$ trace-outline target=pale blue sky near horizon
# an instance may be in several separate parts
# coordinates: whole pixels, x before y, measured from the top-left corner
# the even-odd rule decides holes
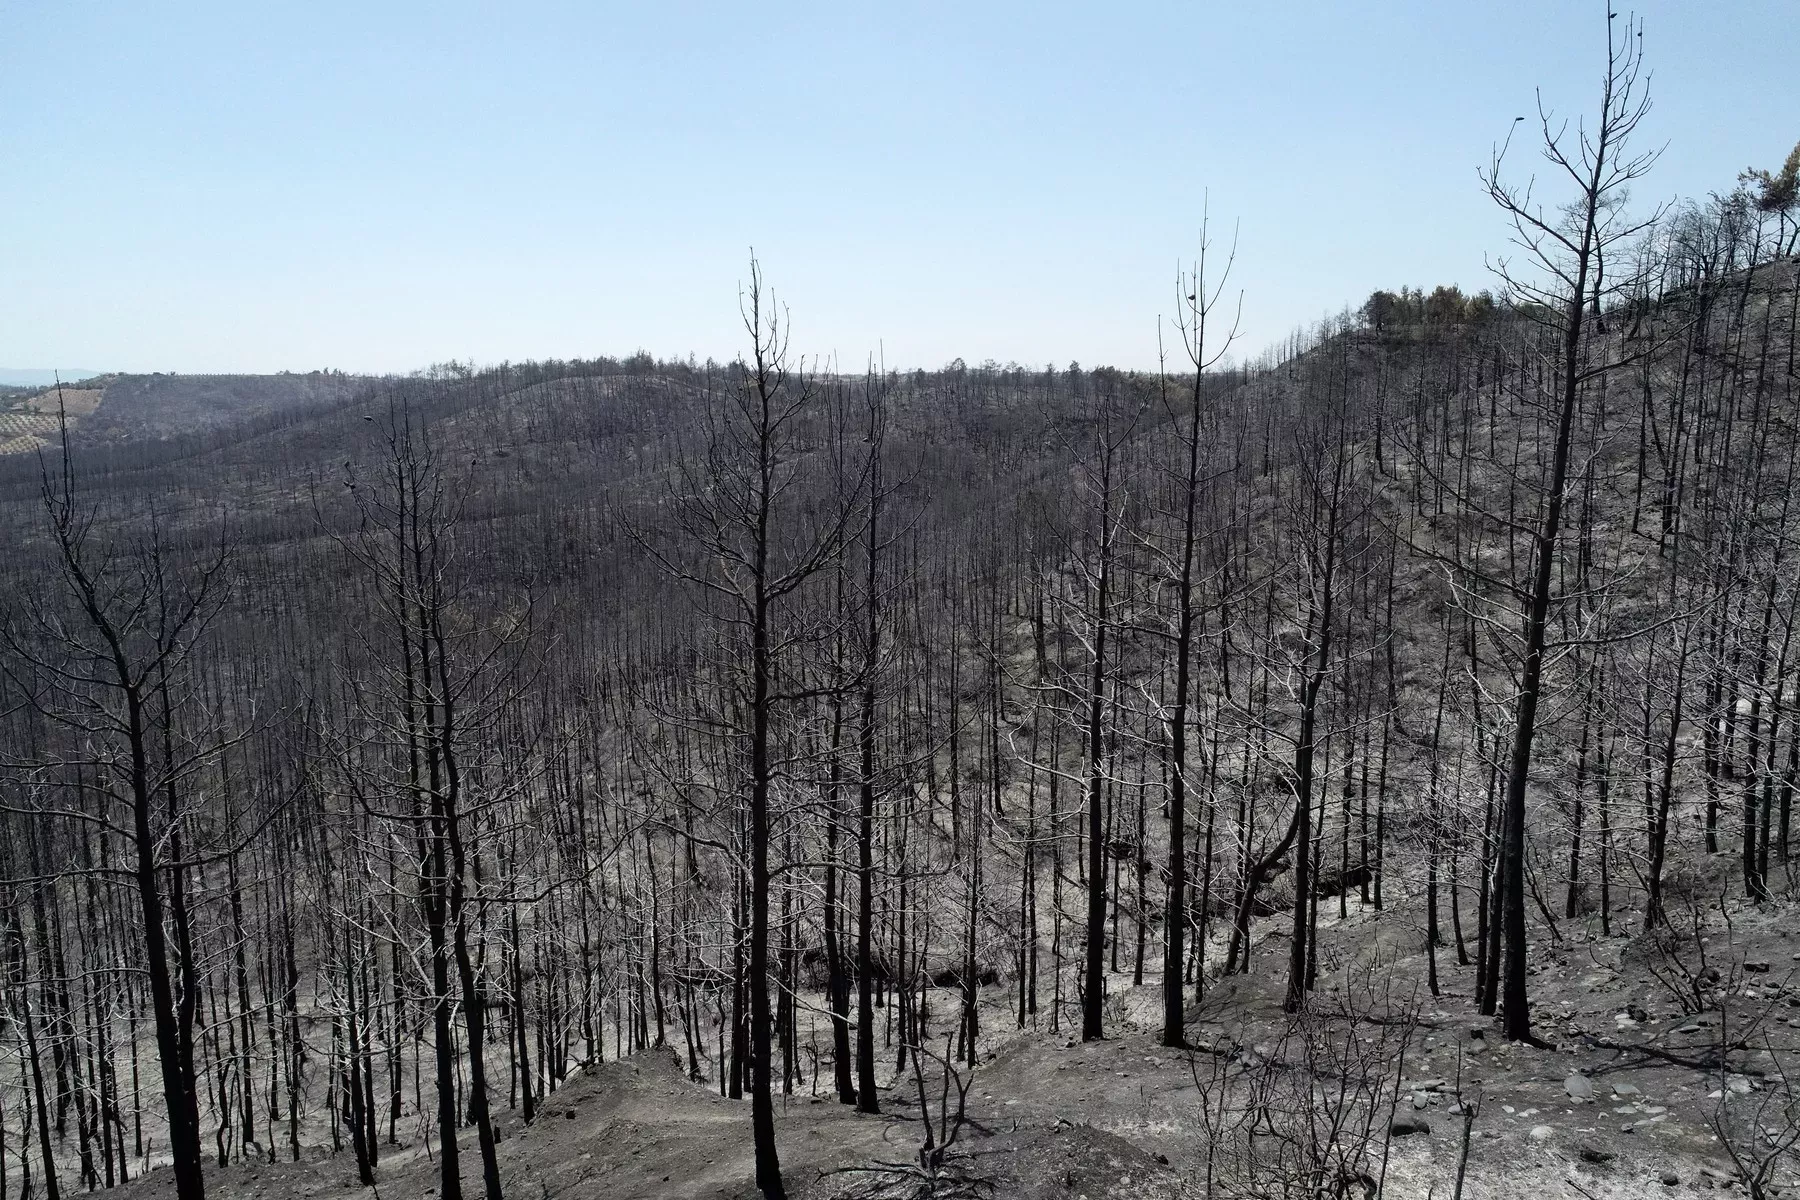
[[[0,0],[0,365],[142,371],[408,370],[448,359],[480,362],[627,353],[731,358],[744,344],[735,301],[752,245],[791,316],[795,349],[855,368],[879,351],[891,367],[936,366],[953,359],[1155,366],[1158,316],[1172,311],[1175,265],[1194,253],[1204,196],[1220,242],[1237,226],[1246,354],[1388,286],[1492,286],[1483,255],[1505,251],[1506,229],[1475,175],[1535,94],[1570,116],[1593,110],[1604,60],[1605,7],[1586,1],[1343,3],[892,4],[268,3]],[[1728,189],[1745,166],[1778,166],[1800,135],[1800,7],[1791,0],[1619,3],[1642,18],[1655,102],[1641,144],[1669,144],[1637,203]],[[1527,152],[1512,167],[1521,180],[1540,164]]]

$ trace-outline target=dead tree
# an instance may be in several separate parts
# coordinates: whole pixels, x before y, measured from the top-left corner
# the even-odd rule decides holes
[[[822,435],[814,379],[790,354],[788,320],[764,282],[759,262],[752,256],[750,282],[739,301],[751,354],[733,366],[728,388],[709,391],[704,419],[706,444],[700,464],[682,463],[674,501],[680,542],[638,534],[638,541],[667,571],[690,584],[725,637],[724,677],[732,699],[721,706],[714,732],[733,744],[731,789],[740,797],[747,820],[749,1063],[757,1186],[771,1200],[785,1196],[774,1132],[771,1068],[772,1024],[768,990],[771,885],[776,873],[770,859],[776,785],[794,766],[781,738],[783,720],[822,693],[804,666],[807,655],[834,642],[829,605],[805,605],[809,585],[831,579],[848,542],[856,538],[869,475],[869,460],[849,464],[834,490],[812,491],[831,472],[816,470]]]
[[[1173,627],[1168,631],[1175,657],[1173,691],[1163,706],[1167,734],[1164,747],[1168,793],[1168,882],[1164,926],[1162,1045],[1173,1047],[1185,1046],[1185,1012],[1183,995],[1185,931],[1189,916],[1188,889],[1187,806],[1192,789],[1188,767],[1196,626],[1203,609],[1196,596],[1197,575],[1202,571],[1201,492],[1211,472],[1210,449],[1202,446],[1208,435],[1207,373],[1219,364],[1239,334],[1237,313],[1225,329],[1208,328],[1229,280],[1235,257],[1235,241],[1215,279],[1208,274],[1209,230],[1203,213],[1199,254],[1190,273],[1177,279],[1177,330],[1193,375],[1183,411],[1177,416],[1170,397],[1166,373],[1162,379],[1165,407],[1177,422],[1180,460],[1176,481],[1179,520],[1174,537],[1179,547],[1163,565],[1175,586]],[[1196,950],[1204,956],[1204,942]]]
[[[1545,658],[1553,609],[1576,417],[1588,386],[1621,364],[1593,342],[1587,327],[1601,260],[1609,248],[1638,235],[1651,221],[1631,221],[1621,210],[1627,188],[1653,166],[1659,152],[1633,153],[1629,142],[1650,109],[1639,26],[1629,18],[1621,29],[1609,12],[1607,61],[1596,128],[1579,123],[1573,132],[1538,101],[1543,156],[1573,188],[1573,199],[1547,215],[1528,184],[1524,189],[1502,182],[1501,171],[1511,139],[1499,147],[1482,176],[1487,193],[1512,226],[1514,242],[1528,255],[1529,270],[1501,261],[1496,267],[1516,308],[1535,314],[1560,338],[1554,395],[1546,400],[1553,417],[1552,443],[1531,541],[1531,579],[1520,595],[1521,650],[1509,762],[1500,819],[1498,893],[1504,956],[1499,997],[1507,1039],[1532,1041],[1527,989],[1526,803]]]
[[[182,571],[164,541],[156,516],[138,550],[112,544],[98,526],[96,509],[80,498],[66,432],[58,470],[43,465],[40,496],[54,564],[49,585],[20,594],[0,623],[5,672],[31,710],[70,739],[70,750],[43,762],[8,761],[5,767],[68,785],[74,802],[7,806],[41,821],[69,822],[120,840],[131,856],[123,868],[93,868],[130,880],[141,913],[139,959],[148,981],[177,1194],[183,1200],[204,1200],[194,1037],[201,992],[189,896],[190,876],[203,862],[190,797],[193,781],[225,743],[213,729],[189,737],[178,714],[203,707],[193,694],[196,651],[230,594],[230,559],[223,533],[194,570]]]
[[[460,998],[468,1076],[467,1114],[477,1131],[486,1199],[501,1200],[502,1192],[486,1068],[487,993],[478,977],[474,886],[481,828],[507,794],[507,771],[476,782],[496,716],[511,702],[519,649],[530,636],[530,599],[505,601],[496,612],[481,618],[457,532],[466,487],[450,477],[410,394],[392,396],[379,430],[374,466],[365,473],[348,472],[343,482],[353,499],[356,527],[335,539],[367,586],[377,620],[370,629],[357,629],[343,673],[354,727],[332,735],[340,742],[335,764],[345,790],[367,818],[388,824],[412,853],[413,898],[426,932],[436,1077],[440,1194],[450,1200],[462,1195],[457,1140],[460,1077],[453,1022]]]

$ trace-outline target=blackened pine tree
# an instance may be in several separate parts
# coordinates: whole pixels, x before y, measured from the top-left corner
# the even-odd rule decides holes
[[[1634,221],[1623,211],[1628,187],[1652,168],[1660,152],[1634,152],[1630,142],[1650,110],[1640,24],[1608,14],[1606,67],[1595,125],[1559,121],[1538,101],[1543,156],[1573,193],[1556,211],[1547,213],[1529,183],[1523,188],[1502,182],[1501,173],[1511,137],[1497,149],[1482,178],[1488,195],[1508,220],[1515,243],[1527,256],[1517,267],[1503,259],[1496,268],[1514,305],[1545,323],[1560,343],[1551,395],[1544,397],[1552,418],[1552,439],[1531,541],[1530,578],[1521,595],[1521,652],[1499,836],[1498,908],[1504,952],[1498,1000],[1503,1012],[1503,1032],[1509,1040],[1532,1041],[1527,982],[1526,873],[1526,801],[1559,561],[1576,420],[1584,395],[1597,379],[1620,365],[1594,335],[1589,319],[1604,297],[1600,270],[1608,249],[1636,237],[1661,214]]]

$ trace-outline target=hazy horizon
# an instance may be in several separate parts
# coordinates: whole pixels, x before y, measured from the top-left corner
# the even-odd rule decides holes
[[[702,4],[619,11],[536,3],[497,19],[478,7],[303,5],[283,9],[0,6],[0,101],[14,117],[0,132],[2,159],[39,182],[0,197],[0,360],[43,371],[69,361],[129,372],[411,371],[433,363],[630,354],[730,359],[743,343],[734,301],[752,245],[793,318],[796,349],[855,367],[877,353],[892,367],[937,367],[953,359],[1153,366],[1178,260],[1192,256],[1205,203],[1221,245],[1237,230],[1248,356],[1385,286],[1492,286],[1483,255],[1505,251],[1505,227],[1481,193],[1475,172],[1541,88],[1546,107],[1577,117],[1595,107],[1604,7],[1537,0],[1505,7],[1139,4],[1123,9],[905,6],[876,14],[815,5],[773,14]],[[1744,167],[1778,165],[1795,135],[1765,115],[1800,110],[1786,39],[1743,35],[1791,19],[1787,5],[1748,2],[1697,9],[1662,0],[1637,7],[1656,69],[1646,141],[1669,146],[1638,203],[1726,190]]]

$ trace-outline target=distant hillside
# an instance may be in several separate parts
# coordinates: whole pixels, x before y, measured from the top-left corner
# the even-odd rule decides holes
[[[314,372],[303,374],[252,375],[190,375],[178,374],[120,375],[108,378],[99,409],[81,428],[82,439],[89,441],[156,439],[211,430],[224,424],[269,415],[283,410],[344,397],[360,385],[361,379],[338,373]]]
[[[214,431],[230,425],[349,398],[366,380],[329,371],[303,374],[251,375],[103,375],[73,383],[74,373],[65,373],[60,387],[0,388],[0,455],[30,453],[56,439],[61,408],[76,439],[90,445],[163,440]]]
[[[44,390],[18,389],[0,395],[0,455],[32,453],[56,439],[63,415],[73,428],[97,409],[102,393],[98,387],[63,387]]]

